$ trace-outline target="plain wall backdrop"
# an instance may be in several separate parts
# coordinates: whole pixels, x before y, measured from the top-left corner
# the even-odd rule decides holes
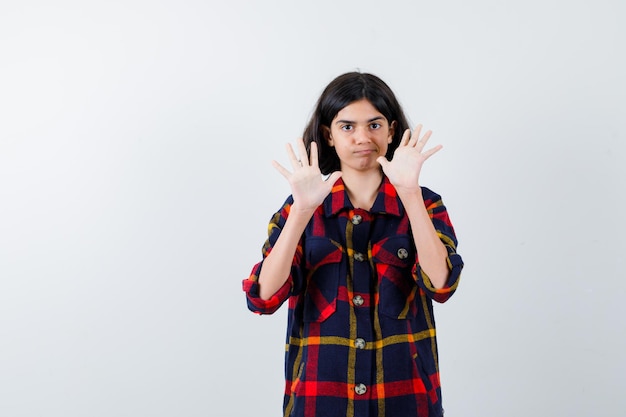
[[[626,75],[626,5],[622,0],[428,1],[192,1],[26,1],[0,4],[0,416],[7,417],[216,416],[281,415],[286,308],[263,318],[247,311],[241,284],[260,257],[268,220],[290,192],[286,181],[270,166],[271,159],[287,162],[284,145],[299,138],[322,88],[338,74],[356,69],[380,75],[396,93],[413,125],[421,122],[434,132],[430,142],[445,147],[424,165],[422,183],[442,195],[455,226],[466,265],[458,292],[448,303],[436,306],[445,415],[473,417],[522,416],[622,417],[626,411],[626,349],[624,256]]]

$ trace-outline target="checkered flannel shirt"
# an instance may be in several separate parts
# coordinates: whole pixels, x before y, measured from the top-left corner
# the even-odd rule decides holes
[[[439,195],[423,187],[422,192],[426,207],[437,232],[448,251],[449,278],[444,288],[436,289],[421,270],[408,218],[394,187],[385,176],[374,204],[369,211],[354,208],[350,202],[341,179],[335,183],[331,192],[309,222],[297,247],[288,281],[268,300],[260,299],[258,277],[264,262],[255,265],[249,278],[242,282],[249,309],[259,314],[272,314],[288,299],[288,317],[285,365],[284,416],[318,417],[351,416],[393,417],[416,416],[439,416],[443,414],[438,363],[436,333],[432,301],[445,302],[456,291],[463,263],[456,251],[457,240],[446,210]],[[269,254],[285,223],[293,201],[290,196],[282,207],[272,218],[268,230],[269,237],[263,248],[263,258]]]

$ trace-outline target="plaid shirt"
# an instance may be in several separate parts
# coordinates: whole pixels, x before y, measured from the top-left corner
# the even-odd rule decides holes
[[[438,366],[436,335],[432,301],[445,302],[456,290],[463,265],[462,259],[456,252],[456,239],[452,225],[439,195],[423,187],[422,192],[426,207],[438,234],[448,251],[449,278],[444,289],[435,289],[420,267],[408,218],[394,187],[385,176],[371,211],[356,209],[350,203],[341,178],[335,183],[331,192],[309,222],[298,245],[288,280],[268,301],[259,297],[258,277],[264,262],[255,265],[249,278],[243,281],[249,309],[259,314],[272,314],[287,299],[289,307],[286,348],[284,415],[305,417],[366,416],[378,417],[439,416],[443,414]],[[293,201],[290,196],[281,209],[273,217],[269,225],[269,237],[262,249],[264,258],[270,252],[284,225]]]

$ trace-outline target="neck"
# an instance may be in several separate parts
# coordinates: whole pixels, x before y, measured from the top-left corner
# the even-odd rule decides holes
[[[342,179],[351,202],[354,207],[369,210],[373,205],[378,193],[382,179],[382,173],[379,168],[368,172],[350,173],[352,172],[342,172]]]

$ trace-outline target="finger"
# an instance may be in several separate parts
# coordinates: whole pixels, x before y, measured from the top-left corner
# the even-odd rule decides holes
[[[292,146],[288,143],[286,146],[287,151],[289,159],[291,163],[293,169],[295,170],[301,166],[300,160],[299,160],[294,151]]]
[[[418,142],[422,127],[422,124],[418,124],[415,128],[410,140],[408,144],[409,146],[413,146],[414,148]]]
[[[381,156],[376,159],[376,161],[382,166],[380,167],[384,170],[382,171],[386,171],[387,165],[388,167],[389,161],[383,156]]]
[[[331,184],[333,184],[342,176],[342,172],[340,171],[335,171],[325,180]]]
[[[432,131],[430,130],[429,129],[419,141],[420,144],[421,142],[422,147],[425,145],[431,136],[432,135]]]
[[[312,140],[310,147],[310,163],[311,167],[318,167],[318,154],[317,143],[313,141]]]
[[[272,163],[273,167],[284,177],[287,179],[289,179],[291,175],[292,175],[290,171],[289,171],[285,168],[279,163],[277,161],[273,160]]]
[[[411,132],[410,129],[406,129],[404,132],[400,142],[400,145],[398,146],[405,146],[407,145],[409,141],[411,136]]]
[[[298,153],[300,158],[299,159],[301,166],[308,166],[310,165],[308,156],[304,142],[303,138],[300,138],[297,142]]]
[[[443,146],[442,145],[438,145],[422,153],[422,155],[425,161],[427,159],[437,152],[443,148]]]

